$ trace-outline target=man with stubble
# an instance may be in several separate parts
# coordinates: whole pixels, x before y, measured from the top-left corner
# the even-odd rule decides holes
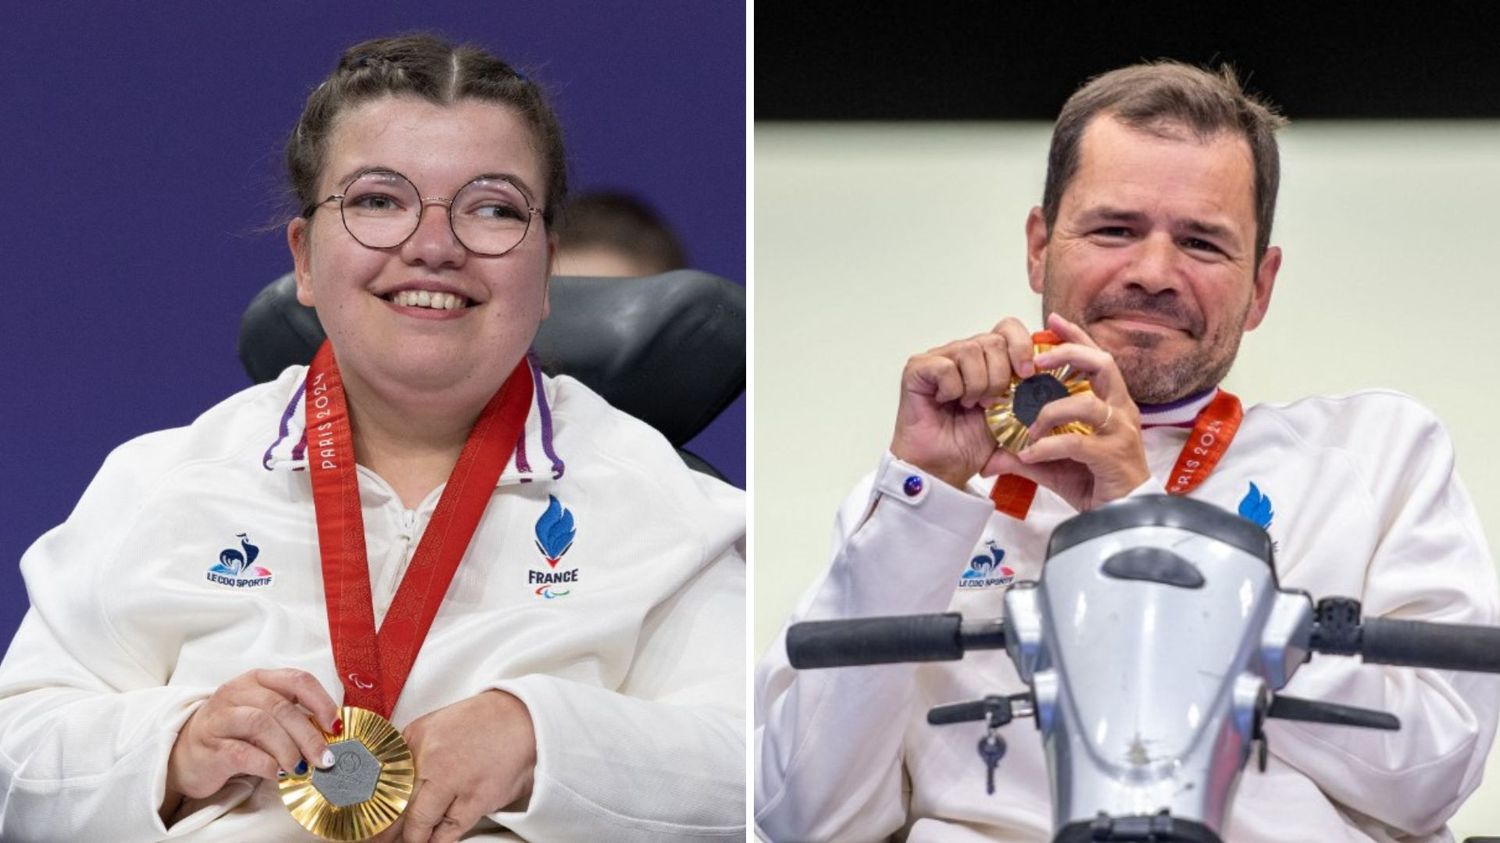
[[[1360,599],[1366,615],[1477,624],[1500,621],[1494,569],[1476,515],[1455,473],[1449,436],[1431,413],[1404,395],[1383,390],[1247,407],[1221,387],[1243,336],[1266,317],[1283,253],[1269,243],[1280,171],[1275,132],[1286,123],[1270,106],[1243,91],[1234,75],[1167,62],[1124,67],[1090,81],[1065,104],[1054,130],[1043,202],[1025,220],[1028,280],[1042,299],[1043,325],[1005,317],[991,331],[911,356],[904,368],[890,452],[839,511],[832,562],[790,621],[955,611],[974,618],[998,617],[1010,582],[1039,578],[1047,539],[1060,521],[1134,494],[1183,493],[1246,516],[1271,533],[1281,587]],[[1050,840],[1050,788],[1039,733],[1030,729],[1007,730],[1008,751],[988,797],[972,730],[934,729],[923,718],[933,705],[1026,691],[1007,658],[794,672],[779,637],[757,672],[757,826],[771,841],[877,840],[897,833],[912,841]],[[1402,731],[1379,735],[1333,726],[1273,721],[1266,726],[1271,754],[1267,770],[1245,772],[1224,834],[1227,841],[1448,839],[1445,823],[1479,782],[1500,709],[1500,687],[1492,678],[1433,670],[1381,667],[1331,657],[1304,665],[1285,690],[1292,695],[1389,711],[1401,717]],[[1067,365],[1086,377],[1091,388],[1043,406],[1020,453],[998,448],[983,416],[1017,378]],[[1214,458],[1191,453],[1204,424],[1237,431]],[[1006,575],[982,577],[983,588],[957,588],[968,566],[989,559]],[[1042,354],[1034,353],[1033,328],[1050,330],[1060,342]],[[1043,435],[1072,421],[1093,432]]]

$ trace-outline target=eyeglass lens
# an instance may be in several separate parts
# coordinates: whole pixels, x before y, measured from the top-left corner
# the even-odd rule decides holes
[[[390,248],[405,242],[419,226],[423,204],[416,187],[398,172],[372,171],[361,175],[345,189],[341,209],[345,227],[355,239],[369,248]],[[521,191],[505,179],[480,177],[466,184],[451,201],[449,217],[454,234],[465,247],[476,254],[498,255],[510,251],[523,240],[530,223],[529,201]]]

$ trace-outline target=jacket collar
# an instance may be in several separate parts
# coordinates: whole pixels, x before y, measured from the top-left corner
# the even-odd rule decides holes
[[[553,420],[548,393],[550,382],[541,372],[534,357],[529,355],[528,362],[531,368],[534,393],[520,444],[500,476],[497,485],[538,482],[560,479],[564,475],[565,464],[555,449]],[[266,431],[266,440],[269,444],[262,458],[263,467],[269,471],[300,471],[306,469],[305,394],[306,368],[294,381],[295,387],[287,399],[275,429]]]
[[[1157,405],[1138,405],[1143,429],[1162,426],[1183,427],[1192,427],[1199,413],[1218,395],[1219,387],[1213,387],[1205,391],[1179,399],[1169,403]]]

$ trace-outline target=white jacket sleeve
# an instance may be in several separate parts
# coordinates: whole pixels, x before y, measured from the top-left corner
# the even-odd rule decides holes
[[[739,547],[723,554],[648,615],[629,674],[617,691],[550,675],[531,675],[494,684],[527,704],[534,725],[537,757],[532,795],[525,811],[494,813],[491,818],[529,840],[592,840],[628,843],[667,840],[744,840],[744,778],[744,669],[745,565]]]
[[[913,665],[892,665],[795,672],[786,661],[784,630],[759,666],[756,677],[756,825],[772,841],[864,841],[884,838],[901,827],[905,819],[901,738],[913,697]],[[836,522],[834,555],[827,575],[803,601],[791,621],[946,611],[956,581],[994,508],[986,498],[964,493],[887,455],[872,480],[849,497]]]
[[[143,466],[131,456],[139,451],[128,445],[112,454],[67,521],[38,540],[21,561],[32,605],[0,666],[0,838],[9,841],[111,840],[123,843],[161,839],[198,829],[249,793],[248,787],[227,787],[168,831],[156,814],[164,794],[167,760],[179,728],[213,689],[172,686],[165,666],[153,667],[116,633],[101,598],[110,576],[128,576],[130,567],[120,551],[144,499]]]
[[[1270,750],[1314,780],[1335,801],[1374,822],[1411,835],[1435,834],[1479,784],[1500,711],[1500,676],[1362,664],[1357,658],[1317,656],[1293,677],[1286,693],[1388,711],[1400,717],[1401,731],[1385,732],[1268,721]],[[1374,442],[1383,448],[1379,459],[1369,459],[1361,467],[1369,486],[1348,493],[1368,496],[1378,531],[1361,594],[1343,594],[1362,600],[1364,617],[1491,625],[1500,624],[1500,608],[1494,566],[1472,505],[1454,472],[1453,448],[1443,428],[1432,416],[1404,399]]]

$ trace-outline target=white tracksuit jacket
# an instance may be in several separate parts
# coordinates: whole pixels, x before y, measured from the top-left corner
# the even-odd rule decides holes
[[[1365,615],[1478,624],[1500,624],[1495,570],[1474,511],[1454,472],[1452,446],[1437,419],[1409,398],[1386,391],[1251,408],[1221,464],[1192,496],[1237,512],[1243,503],[1269,522],[1281,587],[1361,600]],[[929,727],[923,717],[931,705],[1026,690],[1003,652],[975,653],[964,661],[794,672],[786,662],[783,633],[765,657],[757,673],[756,823],[772,841],[870,841],[903,832],[909,841],[1049,840],[1050,794],[1039,734],[1028,719],[1002,730],[1010,750],[998,767],[994,796],[986,796],[984,766],[976,750],[982,723]],[[1399,733],[1268,720],[1270,763],[1265,774],[1246,768],[1225,837],[1229,843],[1449,839],[1444,823],[1479,782],[1500,708],[1500,677],[1364,665],[1358,659],[1315,655],[1286,686],[1286,694],[1392,711],[1402,719]],[[976,618],[1001,616],[1004,587],[993,573],[986,588],[956,588],[972,557],[1002,558],[1018,580],[1036,579],[1052,528],[1074,513],[1066,503],[1043,488],[1024,523],[992,511],[988,480],[971,480],[967,494],[929,476],[916,498],[903,493],[903,480],[920,472],[887,455],[874,476],[851,495],[837,518],[833,559],[825,578],[807,594],[791,620],[952,611]],[[1160,493],[1190,431],[1173,425],[1191,420],[1210,397],[1142,421],[1151,480],[1131,494]]]
[[[538,757],[533,795],[525,812],[495,814],[477,828],[475,839],[638,841],[744,838],[744,512],[742,492],[687,469],[663,437],[569,378],[539,379],[523,445],[504,472],[392,714],[396,726],[490,688],[504,689],[525,701],[535,725]],[[187,427],[139,437],[113,452],[66,522],[40,538],[21,561],[32,606],[0,667],[0,839],[7,841],[313,841],[280,804],[275,782],[236,778],[211,798],[187,803],[169,832],[157,817],[170,749],[185,720],[220,684],[255,667],[293,667],[314,674],[337,702],[342,696],[330,647],[302,425],[302,367],[227,399]],[[440,488],[411,511],[373,471],[359,471],[376,619],[382,618],[440,496]],[[574,519],[575,540],[555,566],[548,565],[536,529],[554,498]],[[541,574],[570,571],[575,582],[538,583]]]

